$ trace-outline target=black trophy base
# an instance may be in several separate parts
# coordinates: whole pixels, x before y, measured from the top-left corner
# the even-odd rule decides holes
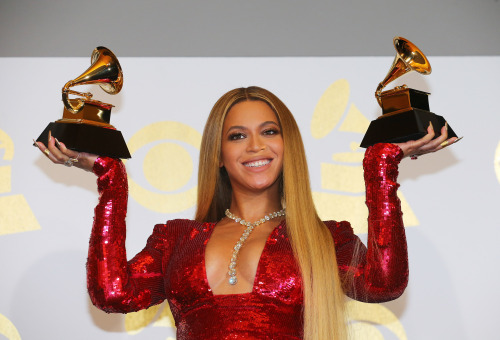
[[[80,152],[86,152],[102,156],[107,156],[113,158],[131,158],[130,154],[124,139],[120,131],[112,129],[83,124],[51,122],[36,140],[42,142],[47,146],[49,130],[53,136],[65,144],[68,149]]]
[[[366,148],[377,143],[397,143],[420,139],[422,137],[427,134],[427,129],[431,121],[435,132],[435,138],[441,135],[441,130],[446,122],[444,118],[429,111],[413,108],[410,110],[386,116],[382,116],[378,119],[371,122],[360,146]],[[456,134],[448,124],[448,138],[457,137]]]

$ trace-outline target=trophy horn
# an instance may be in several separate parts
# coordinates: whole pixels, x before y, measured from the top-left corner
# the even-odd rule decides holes
[[[107,48],[100,46],[93,50],[91,57],[91,66],[84,72],[76,78],[67,82],[62,89],[62,98],[65,108],[69,111],[76,114],[81,110],[86,102],[92,102],[97,105],[102,104],[109,106],[111,104],[106,104],[95,100],[91,100],[92,94],[88,92],[84,93],[71,90],[69,88],[77,85],[94,84],[99,84],[104,91],[110,94],[115,94],[119,93],[123,85],[123,73],[117,57]],[[82,96],[85,98],[78,98],[74,100],[67,99],[69,94]]]
[[[396,37],[392,40],[397,53],[388,73],[382,82],[380,82],[375,93],[375,95],[380,106],[382,106],[381,97],[382,89],[389,83],[407,73],[413,71],[426,75],[431,73],[432,69],[430,64],[423,52],[416,46],[405,38],[400,37]]]

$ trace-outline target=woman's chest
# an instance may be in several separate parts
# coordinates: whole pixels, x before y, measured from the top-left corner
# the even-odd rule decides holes
[[[241,260],[252,264],[254,269],[242,274],[247,276],[246,280],[252,282],[248,289],[241,294],[257,294],[272,297],[288,304],[302,303],[301,277],[288,239],[286,235],[286,226],[280,225],[273,230],[260,249],[256,247],[245,255]],[[179,307],[195,304],[200,300],[217,296],[225,296],[214,293],[208,280],[206,260],[206,247],[213,230],[207,229],[187,239],[177,247],[165,268],[165,287],[168,299]],[[211,262],[216,263],[221,267],[221,262]]]
[[[271,224],[267,223],[249,232],[244,228],[248,228],[235,223],[227,223],[223,226],[220,222],[212,233],[205,249],[205,268],[208,284],[211,288],[213,293],[218,295],[225,294],[242,294],[252,292],[259,263],[265,248],[277,232],[276,228],[279,223]]]

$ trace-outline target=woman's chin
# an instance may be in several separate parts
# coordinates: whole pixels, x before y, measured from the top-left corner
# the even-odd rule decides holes
[[[264,182],[260,182],[252,183],[247,184],[248,191],[249,190],[253,192],[261,192],[277,190],[278,187],[276,181],[268,181]]]

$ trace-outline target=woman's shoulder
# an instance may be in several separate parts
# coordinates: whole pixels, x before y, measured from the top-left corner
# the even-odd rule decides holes
[[[328,220],[322,222],[331,230],[352,230],[352,228],[349,222],[347,221],[342,221]]]
[[[348,221],[339,221],[330,220],[328,221],[323,221],[323,222],[331,232],[335,245],[336,246],[354,239],[357,239],[357,237],[354,233],[353,229]]]
[[[200,222],[195,220],[187,219],[174,219],[168,221],[164,223],[156,224],[154,228],[154,234],[168,234],[174,237],[180,237],[193,234],[202,231],[206,231],[212,228],[216,223],[204,222]]]
[[[198,227],[203,225],[207,223],[208,222],[200,222],[195,220],[189,219],[174,219],[172,220],[168,220],[164,225],[171,227]]]

